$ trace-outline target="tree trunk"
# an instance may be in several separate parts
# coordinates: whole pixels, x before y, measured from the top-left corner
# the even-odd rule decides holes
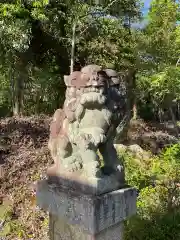
[[[21,75],[20,73],[19,84],[19,103],[20,109],[19,114],[22,115],[23,115],[24,111],[24,86],[25,78],[24,74]]]
[[[15,80],[14,78],[15,85],[14,92],[13,112],[13,116],[18,116],[22,114],[23,112],[23,90],[24,80],[21,74],[20,73],[18,77],[17,75]]]
[[[11,98],[12,106],[12,112],[13,116],[18,116],[20,112],[20,103],[19,98],[20,100],[19,93],[20,95],[19,85],[19,81],[17,77],[15,75],[15,71],[13,66],[11,64],[9,71],[9,77],[11,88],[11,92],[12,100]]]
[[[73,71],[74,65],[75,52],[75,48],[76,36],[76,23],[74,22],[72,29],[72,38],[71,53],[71,58],[70,73],[74,72]]]
[[[177,105],[177,110],[178,120],[180,120],[180,102],[178,100]]]
[[[36,95],[36,102],[35,109],[35,113],[37,116],[40,112],[40,105],[41,93],[39,90]]]
[[[163,112],[162,108],[158,108],[158,117],[161,124],[163,121]]]
[[[17,98],[16,98],[14,102],[13,111],[13,116],[19,116],[20,110],[19,102]]]
[[[21,102],[22,104],[21,98],[21,94],[20,81],[19,77],[16,76],[14,80],[14,94],[13,109],[13,116],[18,116],[20,115],[21,107]]]
[[[133,120],[137,120],[137,109],[136,100],[133,106]]]
[[[172,120],[176,133],[177,137],[179,134],[178,127],[177,126],[177,122],[172,108],[172,105],[169,109],[171,116]]]
[[[15,84],[14,80],[13,67],[11,62],[9,69],[8,76],[10,83],[11,97],[11,110],[13,115],[15,114],[13,113],[17,111],[14,110],[15,106]]]
[[[136,96],[135,90],[136,88],[136,71],[135,69],[131,69],[131,71],[130,69],[125,80],[127,83],[127,89],[128,105],[127,103],[128,107],[128,112],[129,110],[132,114],[133,119],[136,118],[137,118],[137,113]]]
[[[16,73],[15,88],[15,100],[14,111],[14,115],[23,115],[24,111],[24,87],[26,80],[27,76],[27,72],[26,68],[28,63],[28,53],[22,53],[24,54],[20,54],[18,57],[15,68],[16,69]]]

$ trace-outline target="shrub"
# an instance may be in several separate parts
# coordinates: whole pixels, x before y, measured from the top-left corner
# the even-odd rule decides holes
[[[137,205],[137,215],[129,220],[125,224],[125,240],[157,240],[180,239],[180,189],[179,185],[180,181],[180,144],[175,144],[165,149],[159,156],[155,156],[150,159],[145,161],[136,159],[129,153],[124,153],[123,156],[128,184],[135,186],[139,190]]]

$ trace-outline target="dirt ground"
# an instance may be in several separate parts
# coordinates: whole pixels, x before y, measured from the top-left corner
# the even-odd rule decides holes
[[[35,239],[43,240],[47,239],[48,221],[48,215],[36,207],[35,198],[35,194],[31,185],[36,181],[43,178],[45,175],[47,166],[51,164],[51,160],[49,152],[47,148],[47,143],[49,132],[49,125],[50,119],[44,116],[37,118],[33,117],[16,119],[12,118],[2,119],[0,123],[0,174],[1,172],[0,181],[0,236],[9,236],[5,239],[22,239],[26,240]]]

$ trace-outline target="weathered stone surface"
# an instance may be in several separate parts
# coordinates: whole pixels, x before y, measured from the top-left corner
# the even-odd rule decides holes
[[[92,234],[82,231],[81,227],[78,225],[72,225],[65,222],[61,219],[53,215],[50,215],[50,225],[49,223],[50,232],[49,230],[50,240],[123,240],[123,224],[122,222],[110,227],[109,228],[104,230],[97,234]]]
[[[122,162],[118,159],[116,151],[113,144],[117,129],[121,121],[126,122],[126,89],[123,85],[119,77],[117,72],[111,69],[104,69],[100,66],[94,65],[89,65],[82,68],[81,71],[75,71],[69,76],[65,76],[64,80],[67,87],[66,92],[66,97],[63,108],[56,110],[51,124],[50,131],[49,147],[55,165],[48,169],[48,175],[62,176],[65,173],[76,173],[86,180],[87,179],[95,179],[94,182],[107,183],[112,187],[111,189],[106,187],[104,191],[115,190],[120,185],[124,184],[124,170]],[[97,153],[98,149],[102,156],[104,167],[101,168],[100,160]],[[114,184],[111,183],[114,178]],[[117,184],[118,181],[122,183]],[[99,180],[101,177],[103,180]]]
[[[122,183],[121,179],[114,175],[106,176],[102,178],[92,178],[88,177],[84,178],[84,176],[73,174],[64,174],[60,176],[50,176],[47,181],[51,184],[55,184],[61,188],[68,189],[74,191],[78,191],[84,194],[93,195],[100,195],[104,193],[110,192],[110,191],[119,189],[123,187],[124,187],[124,183]],[[124,177],[123,175],[122,178]]]
[[[76,227],[78,226],[84,234],[95,235],[108,228],[120,223],[132,215],[136,213],[136,193],[135,189],[131,188],[126,188],[104,194],[97,196],[83,194],[77,191],[71,191],[67,189],[61,188],[55,184],[49,184],[46,179],[38,183],[37,194],[37,204],[42,208],[47,211],[52,215],[57,217],[58,219],[62,219],[66,223],[72,225]],[[64,240],[65,238],[61,238]]]

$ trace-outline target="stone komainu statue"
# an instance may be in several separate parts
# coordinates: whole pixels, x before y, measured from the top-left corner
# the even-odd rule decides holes
[[[48,146],[51,152],[52,157],[54,161],[54,165],[49,170],[49,172],[59,174],[63,173],[74,172],[87,177],[93,177],[100,178],[105,175],[118,174],[124,177],[122,164],[118,158],[113,143],[116,133],[117,128],[124,118],[126,111],[126,89],[118,76],[117,72],[111,69],[103,69],[99,66],[95,65],[89,65],[84,67],[81,71],[75,71],[69,76],[65,76],[64,79],[67,89],[66,90],[66,97],[63,108],[56,110],[50,128],[50,137]],[[99,158],[98,149],[103,159],[103,165]]]

